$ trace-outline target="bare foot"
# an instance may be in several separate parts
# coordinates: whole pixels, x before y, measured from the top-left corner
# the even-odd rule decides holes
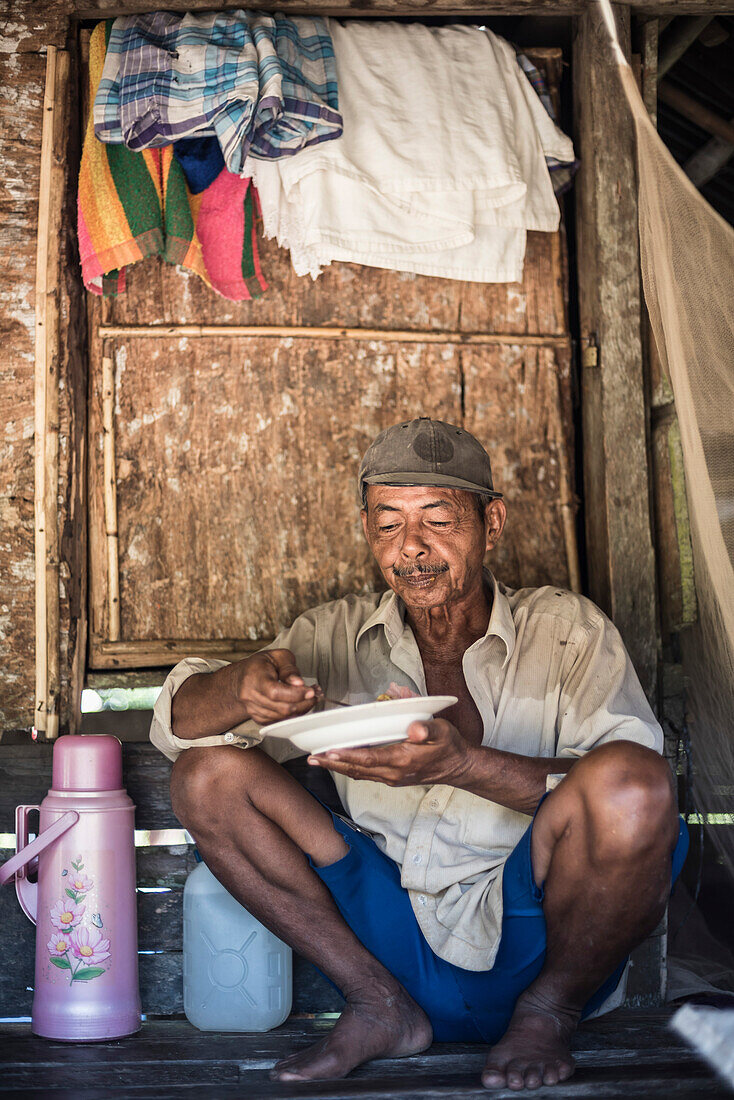
[[[533,995],[525,995],[518,1002],[507,1031],[499,1043],[491,1048],[482,1076],[482,1084],[489,1089],[507,1087],[513,1090],[535,1089],[543,1085],[554,1085],[569,1078],[576,1067],[568,1045],[578,1023],[579,1013],[558,1008]]]
[[[365,991],[350,998],[332,1032],[326,1037],[302,1052],[291,1056],[277,1063],[270,1073],[271,1079],[283,1081],[299,1081],[343,1078],[353,1069],[364,1062],[379,1057],[401,1057],[421,1052],[432,1043],[432,1031],[430,1022],[422,1010],[400,985],[389,990]]]

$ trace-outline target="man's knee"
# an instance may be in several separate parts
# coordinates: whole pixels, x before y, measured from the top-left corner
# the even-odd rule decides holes
[[[183,751],[174,764],[171,777],[171,798],[174,814],[185,827],[195,831],[204,822],[211,825],[231,815],[237,801],[239,811],[249,804],[248,793],[251,778],[261,769],[263,754],[259,749],[242,749],[230,746],[194,748]]]
[[[652,750],[633,742],[619,741],[606,744],[590,752],[580,760],[571,773],[583,801],[585,813],[589,816],[597,843],[616,852],[633,854],[657,846],[672,849],[677,831],[676,799],[670,767],[664,758]]]

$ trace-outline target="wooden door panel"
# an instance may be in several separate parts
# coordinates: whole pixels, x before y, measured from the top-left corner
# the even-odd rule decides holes
[[[361,455],[373,436],[393,421],[421,413],[461,422],[460,349],[441,345],[258,339],[203,339],[190,342],[137,339],[115,350],[115,428],[121,639],[131,642],[165,639],[268,639],[303,609],[350,591],[366,591],[379,581],[363,539],[356,494],[356,473]],[[97,638],[107,636],[105,558],[100,537],[92,575]],[[98,523],[105,509],[98,462],[94,486]],[[100,424],[100,394],[96,386],[95,423]]]
[[[462,354],[466,414],[463,425],[483,442],[491,457],[495,484],[505,495],[508,511],[507,526],[490,564],[500,578],[515,587],[557,584],[568,588],[570,582],[568,554],[562,509],[568,500],[569,487],[567,466],[570,461],[567,433],[563,425],[561,394],[568,386],[568,356],[554,348],[508,346],[487,350],[465,349]]]

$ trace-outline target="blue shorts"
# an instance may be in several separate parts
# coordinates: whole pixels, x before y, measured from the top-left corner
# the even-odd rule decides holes
[[[328,888],[343,918],[367,949],[399,980],[432,1021],[435,1041],[496,1042],[506,1030],[518,996],[533,982],[543,968],[546,946],[546,927],[542,905],[544,893],[534,882],[531,863],[532,822],[506,862],[503,880],[503,922],[499,948],[492,970],[478,972],[462,969],[438,957],[430,948],[419,927],[407,891],[401,886],[399,865],[383,854],[372,839],[331,812],[335,828],[349,845],[349,852],[334,864],[322,867],[311,865]],[[617,987],[627,960],[623,961],[585,1005],[583,1017],[595,1011]],[[688,830],[682,817],[672,863],[672,883],[678,877],[688,851]]]

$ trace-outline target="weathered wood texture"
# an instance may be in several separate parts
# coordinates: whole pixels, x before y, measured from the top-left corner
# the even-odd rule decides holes
[[[136,828],[143,830],[181,828],[171,809],[169,790],[170,762],[149,743],[123,745],[123,763],[126,788],[136,806]],[[18,804],[39,804],[51,785],[51,745],[31,743],[27,745],[0,745],[0,832],[14,832],[14,807]]]
[[[618,82],[613,57],[599,11],[589,9],[578,21],[573,53],[577,143],[581,163],[577,194],[579,301],[582,342],[598,344],[597,362],[590,357],[582,375],[584,482],[589,592],[618,625],[649,699],[656,695],[657,643],[654,558],[651,534],[646,419],[642,361],[640,279],[637,237],[637,212],[632,125]],[[618,21],[623,48],[629,48],[629,12],[617,7]]]
[[[308,606],[380,583],[362,537],[354,482],[361,453],[377,432],[401,417],[428,414],[465,424],[485,442],[492,453],[496,483],[507,493],[511,521],[493,565],[509,584],[569,583],[561,500],[574,497],[569,473],[572,445],[569,347],[523,346],[524,334],[566,334],[561,237],[531,235],[522,286],[486,286],[409,276],[343,264],[335,266],[314,284],[293,276],[287,255],[263,241],[263,265],[272,287],[258,303],[230,303],[214,295],[200,281],[152,262],[130,270],[128,294],[106,306],[91,303],[92,380],[90,481],[93,645],[92,667],[115,665],[115,646],[103,645],[109,629],[102,467],[101,342],[94,335],[104,309],[106,324],[184,323],[325,326],[398,330],[517,333],[517,345],[476,346],[381,339],[337,341],[325,338],[114,338],[115,380],[115,413],[121,636],[124,643],[196,639],[267,639]]]
[[[508,16],[541,15],[556,16],[581,14],[594,0],[486,0],[485,4],[472,0],[341,0],[321,0],[317,3],[306,4],[303,0],[282,0],[277,9],[290,13],[323,14],[357,18],[411,16],[417,19],[432,17],[453,17],[458,19],[475,16],[502,15]],[[146,10],[147,5],[135,0],[84,0],[73,5],[78,18],[97,18]],[[706,12],[711,8],[712,0],[625,0],[631,8],[647,12],[669,13],[673,15]],[[167,7],[171,10],[187,11],[206,10],[210,8],[210,0],[171,0]],[[249,6],[255,9],[272,10],[272,5],[264,0],[254,0]],[[716,10],[722,12],[732,9],[731,0],[717,0]],[[218,7],[225,9],[237,7],[240,0],[221,0]]]
[[[659,356],[647,313],[645,309],[643,329],[647,394],[651,415],[651,439],[650,456],[654,509],[654,523],[660,627],[664,647],[674,634],[696,621],[697,608],[690,529],[680,433],[671,386]],[[644,23],[638,33],[641,62],[641,89],[646,108],[655,124],[657,116],[659,19],[651,19]]]
[[[0,661],[3,677],[0,699],[0,730],[33,724],[34,637],[33,464],[34,430],[33,357],[35,317],[34,285],[42,110],[46,46],[70,47],[71,73],[66,101],[60,104],[67,119],[77,118],[74,42],[67,42],[68,9],[58,2],[40,6],[21,0],[3,5],[3,47],[0,57],[0,163],[0,215],[3,227],[3,246],[0,258],[0,407],[3,424],[0,452]],[[67,125],[67,162],[63,187],[63,230],[59,243],[62,275],[55,304],[65,336],[60,345],[58,429],[59,450],[58,481],[60,557],[59,568],[59,650],[61,677],[61,721],[69,721],[69,693],[78,691],[79,654],[83,651],[83,573],[78,564],[86,558],[83,531],[84,502],[76,475],[79,451],[85,432],[84,334],[80,324],[81,293],[76,276],[72,175],[78,144],[75,124]]]
[[[660,410],[663,415],[654,415],[658,410],[653,410],[652,447],[654,506],[661,631],[664,641],[697,620],[697,604],[689,517],[687,502],[680,427],[672,405]]]
[[[141,1097],[187,1096],[197,1089],[205,1096],[227,1097],[320,1098],[414,1098],[487,1097],[479,1079],[486,1054],[483,1044],[436,1044],[427,1051],[407,1058],[375,1060],[340,1081],[286,1084],[269,1081],[268,1072],[276,1061],[319,1040],[332,1021],[291,1019],[282,1027],[264,1034],[201,1033],[184,1021],[147,1021],[136,1036],[119,1041],[83,1045],[54,1043],[32,1036],[28,1025],[5,1025],[0,1032],[0,1058],[4,1065],[4,1084],[9,1093],[45,1100],[50,1095],[105,1099],[111,1094]],[[593,1096],[607,1100],[626,1100],[630,1097],[725,1097],[731,1094],[668,1027],[670,1013],[620,1012],[582,1026],[571,1045],[577,1064],[576,1075],[568,1082],[538,1091],[537,1096],[566,1100]],[[497,1089],[490,1094],[500,1100],[516,1096],[510,1089]]]

